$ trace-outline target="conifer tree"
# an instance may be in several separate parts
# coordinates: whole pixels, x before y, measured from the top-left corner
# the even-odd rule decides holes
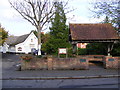
[[[66,25],[66,17],[63,6],[62,2],[57,2],[55,6],[56,7],[55,18],[54,17],[51,21],[52,27],[50,27],[50,33],[54,38],[61,39],[66,39],[67,34],[66,36],[67,33],[68,35],[68,29]]]
[[[48,42],[46,42],[43,46],[45,50],[43,51],[45,51],[49,54],[57,54],[58,50],[58,48],[66,48],[70,47],[70,45],[68,39],[68,35],[69,37],[68,33],[69,29],[68,31],[68,26],[66,24],[66,16],[64,10],[63,3],[61,2],[56,2],[55,7],[56,10],[54,18],[51,19],[50,35],[50,40],[49,38]]]

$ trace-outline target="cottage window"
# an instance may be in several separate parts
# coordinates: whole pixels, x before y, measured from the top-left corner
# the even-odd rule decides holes
[[[31,39],[31,42],[33,42],[33,39]]]
[[[35,47],[35,44],[30,44],[30,47],[33,48]]]
[[[22,48],[20,47],[18,47],[18,51],[22,51]]]

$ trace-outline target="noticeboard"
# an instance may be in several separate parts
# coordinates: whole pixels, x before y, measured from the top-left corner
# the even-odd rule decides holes
[[[66,59],[68,57],[67,53],[68,55],[67,50],[67,48],[58,48],[58,57],[60,57],[60,54],[66,54]]]
[[[59,48],[59,54],[67,54],[67,49],[65,48]]]
[[[113,58],[109,58],[108,61],[114,61],[114,59]]]
[[[80,59],[80,62],[86,62],[86,59]]]

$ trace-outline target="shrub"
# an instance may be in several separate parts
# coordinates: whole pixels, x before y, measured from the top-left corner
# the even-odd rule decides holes
[[[28,62],[32,59],[32,56],[26,54],[26,55],[21,56],[20,58],[25,61]]]
[[[86,55],[87,54],[87,50],[86,49],[78,48],[78,55]]]
[[[39,56],[35,56],[38,58],[42,58],[42,55],[37,55]]]

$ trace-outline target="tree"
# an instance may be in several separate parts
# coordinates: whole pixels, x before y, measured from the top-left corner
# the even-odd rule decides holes
[[[103,23],[110,23],[110,21],[107,15],[105,18],[105,20],[103,20]]]
[[[107,55],[107,45],[109,44],[105,43],[90,43],[89,45],[88,43],[86,50],[87,54],[94,55],[98,54],[99,55]]]
[[[120,1],[118,0],[96,0],[96,2],[91,4],[93,5],[93,10],[90,10],[94,13],[94,17],[95,17],[99,18],[104,16],[105,18],[107,16],[109,18],[110,22],[111,23],[115,25],[117,26],[115,27],[120,27],[120,7],[119,9]]]
[[[8,36],[8,32],[0,25],[0,46],[3,45],[3,44]]]
[[[43,44],[44,43],[49,39],[50,35],[49,33],[43,34],[45,33],[41,33],[41,43]],[[33,30],[33,31],[36,36],[36,38],[38,34],[36,30]]]
[[[50,0],[17,0],[12,2],[12,0],[11,1],[9,0],[10,5],[26,20],[32,24],[34,26],[35,26],[36,29],[38,33],[37,37],[38,35],[38,51],[39,49],[38,55],[41,55],[41,32],[43,28],[46,24],[46,23],[50,22],[51,17],[53,16],[55,11],[54,8],[55,2],[51,2]]]
[[[52,0],[18,0],[14,1],[16,0],[12,1],[14,0],[9,0],[10,5],[26,20],[32,24],[34,26],[35,26],[36,29],[38,33],[38,48],[39,52],[38,50],[38,55],[41,55],[41,31],[42,31],[44,26],[48,23],[49,23],[51,18],[52,18],[55,13],[55,9],[54,8],[56,1]],[[66,2],[66,5],[65,3],[64,7],[66,6],[68,2]]]
[[[70,44],[68,42],[68,35],[69,37],[68,32],[69,31],[67,26],[66,25],[66,16],[64,10],[63,3],[61,2],[56,2],[55,6],[55,10],[56,10],[54,18],[51,19],[50,35],[50,37],[48,41],[43,45],[44,51],[45,51],[49,54],[54,54],[52,53],[56,54],[58,52],[58,48],[65,48],[70,46]]]
[[[115,43],[113,50],[111,52],[112,55],[115,56],[120,56],[120,43],[119,41],[116,45]]]
[[[55,16],[56,17],[51,20],[52,27],[50,27],[50,32],[51,36],[55,37],[56,38],[62,39],[66,39],[66,37],[68,34],[68,29],[66,25],[66,16],[64,11],[63,4],[62,2],[56,2],[55,7],[56,9]]]

